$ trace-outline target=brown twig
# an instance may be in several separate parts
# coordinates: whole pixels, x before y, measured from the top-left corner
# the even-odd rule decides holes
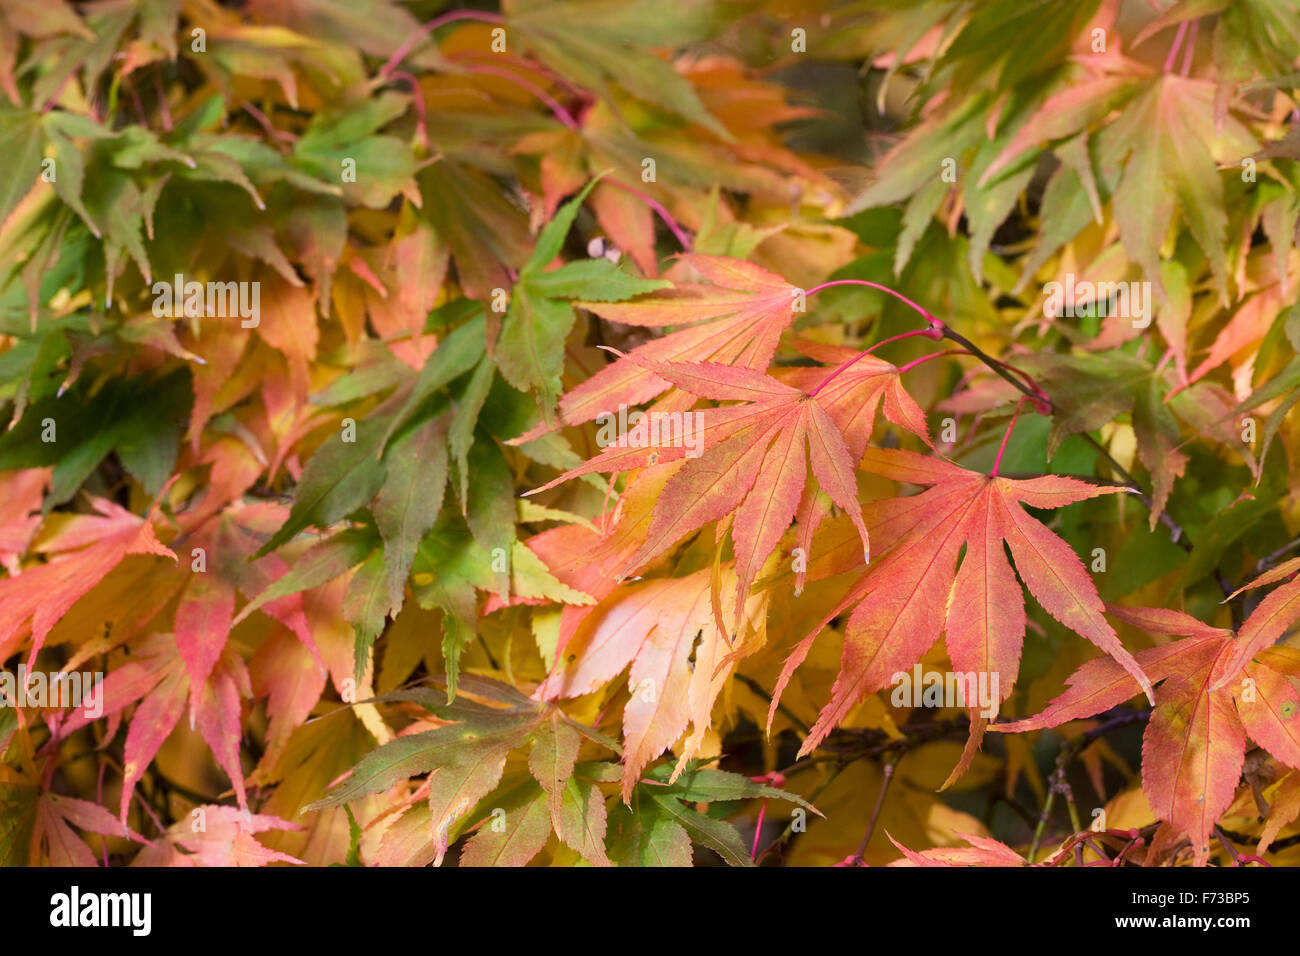
[[[862,861],[869,842],[874,832],[888,790],[893,778],[897,765],[901,760],[903,755],[901,752],[891,760],[885,762],[882,768],[882,782],[870,818],[867,828],[852,858],[852,865],[857,865]]]

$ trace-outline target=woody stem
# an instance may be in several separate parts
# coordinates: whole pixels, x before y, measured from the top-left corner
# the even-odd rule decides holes
[[[855,864],[861,862],[863,858],[878,821],[888,789],[893,778],[897,763],[902,759],[902,752],[890,760],[886,761],[882,768],[882,780],[867,828],[852,859]]]
[[[1025,373],[1014,370],[1028,381],[1028,385],[1011,374],[1011,367],[989,355],[973,343],[947,325],[942,325],[941,336],[960,346],[985,363],[989,368],[1024,394],[1036,399],[1050,410],[1051,404],[1050,400],[1046,395]]]

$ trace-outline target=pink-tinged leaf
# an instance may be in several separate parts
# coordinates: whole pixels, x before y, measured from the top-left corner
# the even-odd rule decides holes
[[[944,847],[921,851],[909,850],[888,834],[889,838],[896,848],[904,854],[904,859],[892,862],[890,866],[949,867],[957,866],[1002,867],[1022,867],[1028,865],[1025,859],[1008,846],[995,839],[961,833],[955,834],[968,843],[969,847]]]
[[[951,864],[938,861],[905,847],[892,837],[892,834],[886,833],[892,844],[904,855],[904,860],[898,861],[890,865],[897,865],[901,866],[908,865],[919,867],[945,867]]]
[[[171,733],[183,711],[189,683],[181,661],[177,658],[157,685],[137,708],[126,737],[123,768],[124,774],[120,812],[120,820],[125,823],[134,786],[138,783],[164,741]]]
[[[1240,351],[1261,341],[1264,337],[1283,305],[1279,286],[1273,284],[1246,301],[1238,310],[1216,338],[1209,354],[1189,375],[1189,381],[1195,382]]]
[[[621,592],[622,599],[607,606],[604,602],[593,610],[578,628],[562,663],[538,689],[543,700],[580,696],[590,692],[616,675],[630,663],[658,622],[663,609],[664,595],[672,590],[673,579],[656,579],[624,587]]]
[[[1105,608],[1113,617],[1149,633],[1221,640],[1232,635],[1231,631],[1206,624],[1183,612],[1172,609],[1127,606],[1107,603]]]
[[[258,648],[249,663],[250,677],[254,699],[267,699],[266,710],[269,724],[266,735],[266,747],[258,769],[274,767],[292,731],[303,724],[320,698],[326,683],[326,673],[322,667],[318,667],[306,648],[285,631],[277,630],[267,637]]]
[[[809,401],[805,406],[808,423],[808,436],[810,463],[813,473],[822,489],[831,500],[848,514],[859,532],[863,547],[864,562],[870,562],[870,542],[859,501],[854,462],[844,439],[827,412],[815,401]]]
[[[1281,637],[1300,615],[1300,579],[1296,579],[1275,589],[1265,597],[1244,622],[1240,629],[1234,646],[1220,673],[1221,677],[1215,683],[1216,688],[1239,673],[1246,663]]]
[[[599,224],[617,247],[627,252],[646,277],[654,278],[658,273],[653,212],[641,198],[624,189],[601,183],[591,193],[591,205]]]
[[[1069,689],[1055,699],[1037,716],[1017,721],[991,725],[989,729],[998,732],[1016,733],[1058,726],[1068,721],[1090,717],[1119,705],[1138,694],[1128,671],[1111,657],[1101,657],[1085,662],[1066,681]],[[1172,677],[1187,681],[1197,672],[1210,666],[1212,661],[1222,650],[1224,639],[1220,637],[1199,637],[1171,643],[1138,652],[1137,659],[1148,676],[1156,682]]]
[[[1024,598],[1005,553],[1003,542],[1005,535],[996,512],[990,507],[971,513],[965,533],[967,548],[948,599],[946,644],[954,670],[961,673],[988,674],[990,683],[996,674],[999,703],[1010,695],[1018,673],[1026,623]]]
[[[896,374],[888,383],[883,391],[884,403],[884,414],[887,420],[911,432],[921,438],[928,445],[933,446],[924,411],[903,385]]]
[[[177,647],[193,686],[203,686],[225,647],[234,616],[235,588],[215,572],[193,573],[176,612],[174,630]]]
[[[166,671],[135,661],[130,661],[114,669],[107,674],[99,690],[101,716],[111,716],[119,713],[124,709],[147,695],[165,675]],[[60,736],[67,736],[98,719],[88,715],[86,707],[74,710],[67,720],[60,726]]]
[[[679,755],[685,760],[697,750],[708,727],[714,703],[730,676],[736,661],[762,646],[765,596],[752,596],[744,607],[748,625],[734,641],[719,631],[711,603],[711,569],[707,568],[680,579],[661,578],[625,586],[603,601],[583,620],[559,664],[537,692],[543,699],[582,696],[609,680],[631,664],[628,686],[630,698],[624,710],[624,791],[629,795],[643,768],[682,736],[690,722],[693,729]],[[735,612],[731,599],[735,575],[724,568],[718,584],[724,614]],[[692,648],[695,652],[694,668],[690,663]]]
[[[666,486],[654,510],[646,539],[625,568],[629,571],[640,567],[684,536],[711,522],[726,517],[751,490],[759,473],[759,465],[776,429],[748,429],[696,459],[688,460]]]
[[[20,573],[19,557],[26,551],[42,521],[41,503],[53,469],[46,467],[19,470],[0,475],[0,564],[12,577]]]
[[[556,526],[535,535],[525,543],[542,560],[557,579],[566,586],[590,595],[597,604],[619,587],[615,569],[632,555],[636,545],[606,553],[601,550],[602,545],[612,543],[614,538],[603,539],[597,532],[578,524]],[[556,663],[560,659],[582,620],[591,613],[595,605],[566,605],[562,608],[555,654]],[[624,495],[625,501],[634,494],[635,482]]]
[[[1240,587],[1225,599],[1225,601],[1235,599],[1240,593],[1280,581],[1289,577],[1300,569],[1300,557],[1296,557],[1280,564]]]
[[[687,254],[679,258],[683,264],[694,268],[715,285],[681,286],[622,303],[578,303],[608,321],[652,327],[693,323],[703,323],[675,331],[635,348],[629,356],[602,369],[559,399],[560,422],[569,425],[581,424],[624,405],[633,406],[654,398],[669,387],[669,383],[648,369],[647,363],[709,361],[761,370],[768,368],[782,332],[792,321],[795,288],[780,277],[743,260]],[[543,425],[513,441],[530,441],[549,430]]]
[[[914,485],[966,483],[985,480],[985,476],[968,470],[947,460],[899,449],[868,448],[859,463],[865,471],[893,480]]]
[[[1233,683],[1232,692],[1238,716],[1248,736],[1282,763],[1293,768],[1300,768],[1300,695],[1290,679],[1270,668],[1252,663],[1247,663],[1240,678]]]
[[[1103,118],[1134,89],[1134,80],[1128,75],[1104,75],[1079,83],[1073,83],[1048,98],[1029,119],[988,167],[979,181],[979,187],[983,186],[1030,148],[1070,136]]]
[[[547,483],[525,494],[530,495],[538,493],[581,475],[606,472],[621,472],[654,464],[663,464],[685,458],[690,448],[674,434],[664,435],[674,429],[662,429],[657,438],[651,427],[651,420],[647,417],[628,429],[627,434],[618,436],[598,455]],[[771,406],[737,406],[704,410],[697,413],[695,435],[699,450],[706,454],[714,448],[721,445],[745,429],[761,425],[771,412]]]
[[[787,402],[799,399],[804,393],[781,382],[762,371],[710,362],[683,362],[671,363],[653,362],[625,356],[627,360],[646,368],[676,387],[698,397],[719,401],[735,400],[759,403],[768,402]]]
[[[623,800],[628,801],[644,767],[679,738],[686,728],[689,717],[688,694],[691,671],[688,662],[697,634],[713,618],[707,591],[699,590],[692,594],[679,587],[664,599],[691,603],[676,606],[686,626],[675,626],[677,621],[665,621],[648,635],[630,670],[628,688],[631,696],[625,707],[623,721],[624,751]]]
[[[957,557],[962,543],[961,526],[971,504],[969,500],[929,535],[914,535],[879,562],[869,576],[870,591],[848,619],[840,672],[832,686],[830,699],[800,747],[799,756],[810,754],[865,694],[890,685],[894,673],[908,670],[937,640],[943,627],[945,604],[955,576]]]
[[[277,862],[303,864],[302,860],[267,847],[254,838],[254,834],[271,830],[301,830],[300,825],[270,815],[249,813],[234,807],[218,805],[205,805],[196,808],[183,819],[172,825],[157,846],[142,851],[132,862],[132,866],[258,867]],[[201,829],[194,825],[200,818],[202,822]]]
[[[176,555],[158,541],[149,522],[105,499],[94,498],[92,502],[99,514],[91,516],[78,516],[60,535],[43,543],[40,550],[68,552],[46,563],[29,569],[18,575],[0,580],[0,657],[11,654],[26,625],[30,622],[31,646],[26,664],[29,671],[35,669],[35,659],[51,629],[77,601],[95,586],[129,554],[155,554],[176,559]]]
[[[719,618],[724,622],[734,619],[736,613],[729,596],[733,591],[727,586],[732,573],[720,568],[716,586],[711,582],[709,594],[711,600],[716,589],[720,605],[712,619],[714,626],[701,629],[700,640],[696,647],[687,698],[691,730],[677,751],[678,759],[669,781],[674,782],[703,746],[706,734],[711,726],[714,705],[733,674],[739,661],[760,649],[766,641],[766,625],[769,593],[761,591],[751,596],[744,605],[742,631],[732,640],[717,624]]]
[[[989,477],[934,458],[896,450],[868,449],[862,459],[864,469],[901,482],[936,486],[916,496],[871,502],[863,508],[864,523],[877,540],[897,541],[852,588],[844,600],[790,654],[774,687],[773,709],[794,671],[804,660],[817,633],[828,621],[856,603],[847,625],[841,669],[828,702],[800,749],[808,754],[866,693],[888,686],[894,673],[907,671],[933,643],[946,625],[958,659],[970,660],[976,668],[997,666],[1000,696],[1006,695],[1014,678],[1023,635],[1023,595],[1002,553],[1004,542],[1009,545],[1021,578],[1049,613],[1100,646],[1137,680],[1150,698],[1151,685],[1102,615],[1102,601],[1078,558],[1067,544],[1023,511],[1022,501],[1041,507],[1057,507],[1113,490],[1053,475],[1025,481]],[[953,594],[957,555],[965,545],[961,594]],[[972,590],[986,593],[981,606],[972,607],[967,597]],[[835,571],[850,570],[837,555]]]
[[[1011,495],[1005,495],[1001,501],[1006,528],[1016,531],[1007,538],[1020,577],[1045,610],[1065,626],[1085,637],[1117,661],[1131,674],[1150,701],[1155,702],[1151,682],[1123,645],[1103,615],[1104,606],[1094,584],[1076,553],[1062,540],[1017,505]],[[1017,489],[1015,498],[1022,497]]]
[[[989,723],[988,718],[977,708],[969,708],[970,722],[970,731],[966,742],[955,766],[943,783],[938,787],[939,791],[945,790],[962,777],[969,768],[980,749],[984,735]]]
[[[1008,499],[1014,499],[1033,508],[1053,509],[1106,494],[1116,493],[1127,490],[1119,487],[1097,485],[1064,476],[1047,475],[1036,478],[1019,480],[998,479],[998,485]]]
[[[740,604],[763,563],[782,537],[797,509],[806,479],[807,465],[804,448],[806,427],[803,415],[781,428],[764,455],[751,489],[737,512],[731,533],[735,544],[737,580],[736,603]],[[837,492],[842,498],[844,491],[842,484]]]
[[[232,781],[240,809],[248,810],[242,767],[239,756],[241,733],[241,696],[251,696],[250,682],[243,660],[231,652],[224,656],[221,666],[213,672],[197,694],[193,690],[197,685],[191,684],[191,698],[198,697],[197,707],[192,703],[196,726],[207,743],[218,763]]]
[[[84,800],[50,793],[43,793],[37,803],[31,842],[33,858],[44,845],[51,866],[68,866],[93,867],[99,864],[90,848],[71,828],[70,823],[84,831],[93,832],[108,836],[125,836],[139,843],[149,843],[141,835],[127,828],[102,807]]]
[[[1228,695],[1208,692],[1210,667],[1190,679],[1178,678],[1163,685],[1161,702],[1154,708],[1143,739],[1143,790],[1154,813],[1191,837],[1196,865],[1202,865],[1209,856],[1209,838],[1214,825],[1231,804],[1241,773],[1247,739]]]

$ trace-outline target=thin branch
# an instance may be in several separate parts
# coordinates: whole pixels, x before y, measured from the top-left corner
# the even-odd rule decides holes
[[[856,865],[862,861],[869,842],[874,832],[887,793],[898,763],[902,760],[903,753],[899,754],[891,760],[885,762],[882,768],[882,780],[866,831],[863,836],[852,859],[852,864]]]
[[[1004,363],[990,356],[969,340],[946,325],[941,325],[942,336],[960,345],[982,361],[993,371],[1025,395],[1036,400],[1040,414],[1051,415],[1056,408],[1050,398],[1035,384],[1025,384],[1013,376]],[[1154,511],[1154,501],[1133,475],[1111,455],[1105,447],[1085,431],[1082,436],[1122,479],[1124,483],[1149,511]],[[1158,520],[1169,529],[1172,541],[1189,554],[1193,547],[1180,524],[1168,514],[1167,510],[1162,510]],[[1231,595],[1235,590],[1217,568],[1214,574],[1216,582],[1225,595]],[[1235,604],[1231,608],[1235,626],[1240,624],[1240,607]]]
[[[493,12],[464,9],[459,9],[446,12],[425,23],[419,30],[400,45],[379,70],[381,76],[388,76],[409,53],[439,27],[451,22],[470,19],[497,24],[505,23],[502,14]]]
[[[1070,765],[1091,743],[1118,728],[1142,719],[1149,715],[1149,709],[1136,710],[1124,708],[1075,740],[1063,745],[1059,751],[1048,791],[1033,837],[1027,860],[1033,863],[1042,839],[1058,793],[1065,797],[1069,807],[1073,832],[1078,834],[1082,828],[1074,803],[1072,792],[1065,775]]]

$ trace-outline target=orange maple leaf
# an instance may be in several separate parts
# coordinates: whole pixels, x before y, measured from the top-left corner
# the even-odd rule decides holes
[[[997,675],[999,699],[1005,699],[1015,684],[1025,629],[1024,596],[1002,547],[1008,544],[1021,579],[1049,614],[1105,651],[1151,697],[1151,683],[1102,615],[1103,603],[1079,558],[1069,546],[1021,507],[1054,508],[1119,490],[1053,475],[1024,480],[988,476],[943,460],[900,450],[870,449],[863,464],[874,473],[907,483],[933,486],[921,495],[873,502],[863,510],[876,536],[897,542],[799,644],[786,661],[775,688],[768,725],[790,676],[806,657],[815,638],[832,619],[856,604],[847,624],[841,669],[827,703],[800,749],[800,756],[813,750],[865,694],[890,685],[893,674],[910,669],[946,630],[948,654],[956,671]],[[960,569],[956,559],[965,545]]]

